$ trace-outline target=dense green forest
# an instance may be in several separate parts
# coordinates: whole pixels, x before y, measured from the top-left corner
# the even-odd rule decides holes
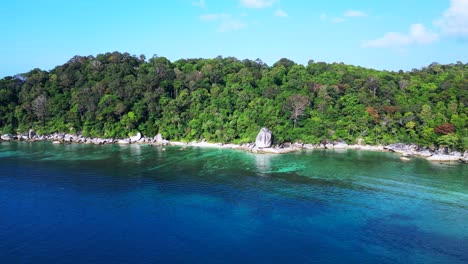
[[[273,132],[276,142],[293,142],[316,143],[326,140],[343,140],[353,144],[360,137],[368,144],[387,144],[397,142],[410,142],[428,146],[446,146],[468,150],[468,64],[459,63],[447,65],[432,64],[419,70],[393,72],[381,71],[338,63],[310,62],[305,66],[283,58],[269,67],[260,60],[239,60],[233,57],[208,59],[182,59],[172,62],[163,57],[154,56],[149,59],[124,53],[114,52],[93,56],[76,56],[66,63],[49,71],[37,69],[12,77],[0,79],[0,130],[4,133],[26,132],[31,128],[42,134],[55,132],[80,133],[85,136],[108,137],[125,137],[140,130],[145,136],[153,136],[160,132],[167,139],[188,141],[204,139],[208,141],[242,143],[255,141],[255,137],[261,127],[269,127]]]

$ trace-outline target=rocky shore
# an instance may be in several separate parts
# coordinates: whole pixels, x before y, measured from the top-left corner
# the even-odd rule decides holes
[[[27,141],[31,142],[40,141],[48,141],[57,144],[68,144],[72,143],[101,145],[102,144],[147,144],[157,146],[209,147],[235,149],[261,154],[265,153],[274,154],[281,154],[305,150],[322,149],[345,150],[350,149],[357,150],[380,151],[387,151],[400,154],[402,160],[407,161],[414,157],[419,157],[436,162],[461,162],[468,163],[468,150],[463,152],[455,151],[450,151],[446,148],[432,149],[414,144],[406,144],[400,143],[383,146],[376,146],[359,144],[349,145],[345,141],[323,142],[319,144],[287,143],[276,145],[272,145],[272,131],[262,127],[254,143],[240,144],[233,144],[211,143],[205,141],[181,142],[169,141],[165,139],[159,134],[153,137],[146,137],[137,132],[137,135],[127,138],[120,139],[108,138],[86,137],[79,135],[60,133],[56,133],[48,135],[39,135],[31,130],[27,133],[18,135],[6,134],[0,136],[0,141]]]

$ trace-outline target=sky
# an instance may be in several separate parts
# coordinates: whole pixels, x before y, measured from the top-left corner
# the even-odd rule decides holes
[[[0,21],[0,78],[30,71],[35,68],[50,70],[65,63],[75,55],[86,56],[115,51],[124,52],[138,56],[142,54],[148,58],[154,55],[163,56],[173,61],[184,58],[213,58],[220,56],[254,60],[258,58],[270,66],[283,57],[305,65],[311,60],[331,63],[335,62],[391,71],[419,69],[434,62],[444,64],[468,61],[468,0],[394,0],[390,1],[360,0],[355,1],[343,0],[311,1],[307,0],[88,0],[16,0],[2,2]]]

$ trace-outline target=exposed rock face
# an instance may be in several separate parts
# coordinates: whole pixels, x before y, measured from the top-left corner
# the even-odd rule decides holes
[[[416,145],[399,143],[395,143],[384,147],[386,149],[397,153],[409,155],[417,150],[417,146]]]
[[[461,159],[462,162],[468,163],[468,150],[466,151],[465,151]]]
[[[432,152],[431,152],[428,150],[423,150],[419,152],[418,151],[418,155],[422,157],[426,157],[425,158],[429,157],[433,155]]]
[[[333,144],[333,148],[336,149],[344,149],[348,147],[348,144],[343,140],[338,140],[340,141],[335,141]]]
[[[8,140],[13,140],[14,138],[14,136],[13,135],[8,133],[8,134],[1,135],[1,140],[10,141]]]
[[[163,138],[161,134],[160,133],[156,135],[153,139],[153,143],[155,143],[161,145],[165,145],[169,144],[169,141],[164,139]]]
[[[63,140],[68,142],[72,142],[74,138],[74,136],[69,134],[65,134],[63,138]]]
[[[154,142],[157,143],[162,143],[163,141],[162,135],[160,133],[156,135],[153,139]]]
[[[129,144],[130,143],[129,140],[125,139],[121,139],[117,141],[117,144]]]
[[[272,133],[269,129],[265,128],[262,128],[256,138],[255,144],[257,148],[267,148],[271,147],[272,143]]]
[[[468,157],[467,152],[463,153],[456,151],[449,152],[449,148],[440,148],[433,150],[427,147],[422,147],[415,144],[411,144],[395,143],[397,144],[392,144],[384,147],[384,149],[394,152],[398,153],[405,157],[418,156],[426,158],[426,160],[430,161],[445,162],[458,161],[467,162],[465,161]]]
[[[141,133],[139,131],[136,135],[129,138],[129,141],[132,143],[139,141],[142,137]]]
[[[29,139],[31,139],[35,137],[36,135],[35,131],[31,129],[29,129],[28,135]]]
[[[343,149],[348,148],[348,144],[343,140],[339,140],[332,142],[328,141],[322,142],[321,145],[326,149]]]

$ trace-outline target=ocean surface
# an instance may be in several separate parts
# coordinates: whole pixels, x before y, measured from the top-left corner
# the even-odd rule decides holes
[[[0,146],[0,263],[468,263],[468,165],[455,163],[441,164],[419,159],[404,162],[392,153],[314,150],[280,155],[252,154],[234,150],[211,148],[158,147],[141,145],[55,145],[47,143],[2,142]]]

